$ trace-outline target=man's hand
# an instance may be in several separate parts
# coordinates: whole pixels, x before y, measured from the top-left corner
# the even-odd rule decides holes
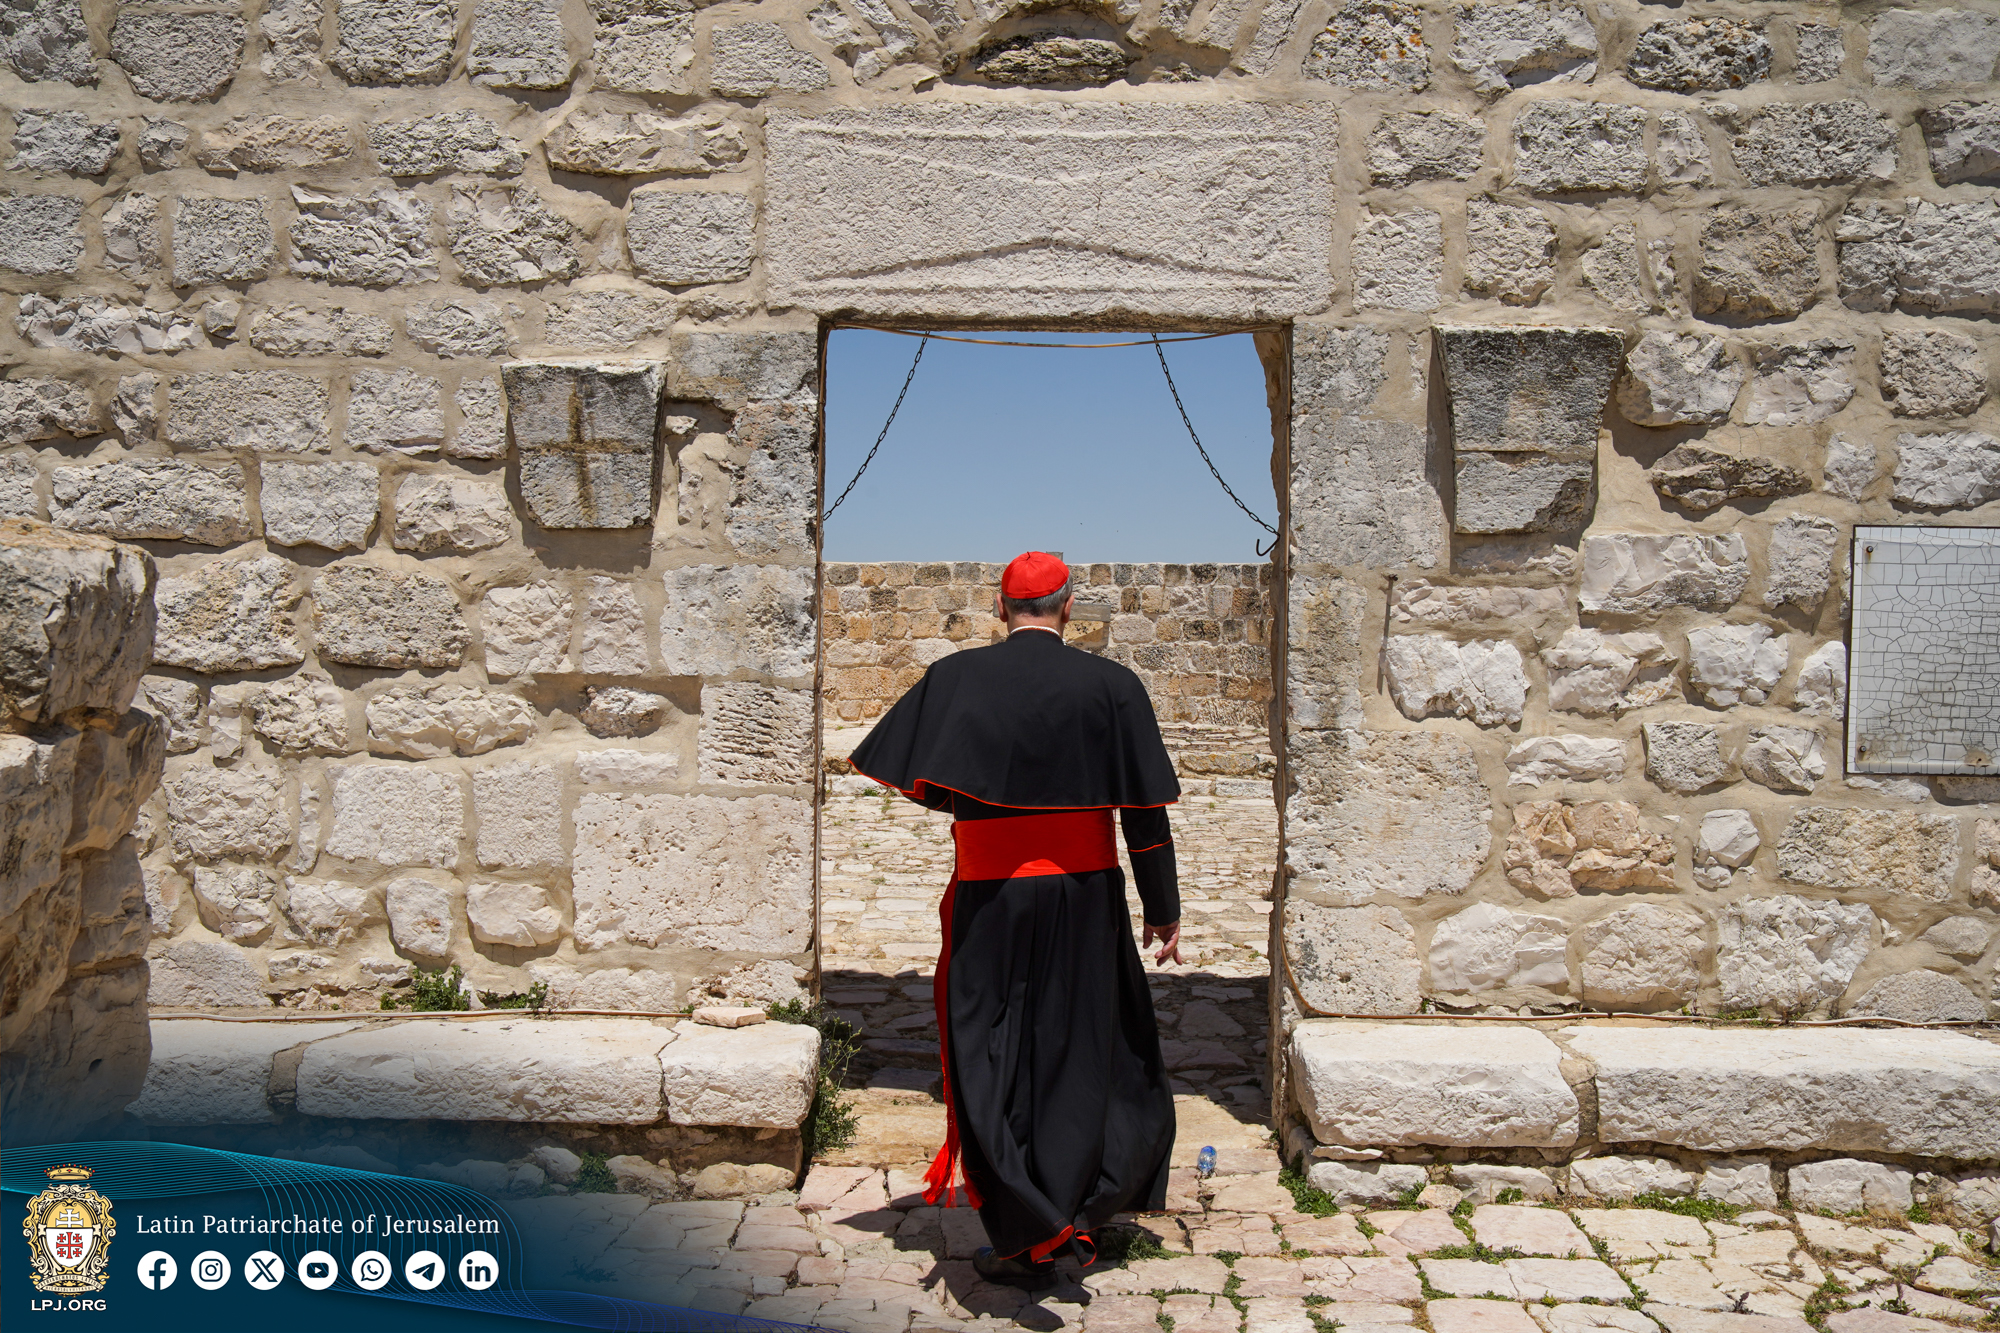
[[[1164,965],[1170,956],[1176,965],[1184,962],[1179,953],[1180,923],[1176,922],[1162,926],[1144,925],[1142,935],[1142,948],[1151,946],[1156,939],[1162,944],[1155,956],[1156,965]]]

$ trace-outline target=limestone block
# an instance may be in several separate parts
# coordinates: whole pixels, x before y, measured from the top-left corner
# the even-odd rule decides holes
[[[1637,425],[1658,427],[1689,424],[1717,424],[1726,420],[1747,373],[1721,337],[1696,333],[1681,334],[1657,330],[1645,332],[1626,357],[1625,373],[1616,386],[1619,411]]]
[[[189,139],[188,127],[163,117],[144,116],[136,144],[141,162],[150,169],[157,170],[169,169],[182,165],[182,156]]]
[[[0,518],[40,519],[42,513],[40,500],[34,491],[40,470],[33,456],[19,454],[0,456]]]
[[[1923,509],[1943,510],[1975,507],[2000,496],[2000,439],[1980,431],[1961,430],[1929,435],[1902,434],[1897,437],[1896,460],[1892,477],[1893,497],[1899,503]]]
[[[204,101],[217,97],[233,80],[243,49],[246,32],[242,17],[233,13],[126,10],[118,13],[110,35],[110,56],[124,71],[138,95],[156,101]]]
[[[177,199],[173,232],[174,282],[177,286],[258,279],[268,276],[275,253],[273,231],[263,199],[233,199],[191,196]]]
[[[1694,281],[1695,314],[1705,316],[1719,315],[1741,319],[1793,318],[1816,300],[1820,275],[1817,255],[1819,209],[1809,204],[1789,209],[1715,208],[1702,221],[1698,232],[1699,262]]]
[[[1956,83],[1984,83],[1994,79],[1996,60],[2000,60],[2000,17],[1977,11],[1948,9],[1922,13],[1900,9],[1884,11],[1869,27],[1867,69],[1876,85],[1930,88]]]
[[[567,590],[552,581],[490,589],[481,600],[480,615],[486,668],[490,676],[501,678],[544,672],[564,673],[576,670],[569,653],[573,619],[573,602]]]
[[[1357,225],[1350,250],[1351,269],[1355,276],[1355,303],[1362,308],[1432,311],[1442,304],[1440,286],[1443,264],[1442,216],[1430,209],[1412,208],[1392,214],[1368,210]]]
[[[1567,927],[1559,918],[1512,912],[1491,903],[1479,903],[1438,922],[1428,952],[1430,987],[1433,992],[1473,993],[1498,988],[1538,987],[1559,992],[1568,990]]]
[[[450,72],[457,31],[456,5],[450,0],[343,0],[338,7],[338,44],[328,60],[350,84],[440,83]]]
[[[1740,533],[1723,536],[1681,534],[1602,533],[1585,536],[1582,547],[1584,574],[1578,604],[1585,613],[1644,614],[1686,604],[1708,610],[1725,610],[1741,596],[1749,575],[1747,547]]]
[[[241,466],[210,467],[179,459],[135,458],[88,467],[55,468],[51,477],[51,522],[62,528],[114,537],[181,540],[218,547],[241,541],[251,534],[245,509],[245,482]]]
[[[370,750],[416,758],[435,758],[458,754],[482,754],[533,735],[536,713],[526,701],[505,691],[456,684],[425,686],[393,686],[369,698],[366,708]]]
[[[0,51],[18,77],[27,82],[62,80],[78,86],[95,86],[97,75],[84,16],[77,0],[33,0],[28,4],[12,7],[5,25],[0,25]]]
[[[158,620],[152,651],[153,662],[211,674],[255,670],[299,663],[304,657],[293,619],[300,596],[289,561],[270,556],[242,559],[217,559],[184,574],[160,580],[157,596]]]
[[[1438,732],[1299,732],[1291,738],[1291,772],[1297,787],[1286,809],[1287,870],[1293,889],[1343,906],[1366,902],[1382,891],[1408,900],[1462,892],[1485,862],[1491,843],[1491,802],[1469,746],[1463,739]]]
[[[1661,496],[1699,513],[1748,498],[1799,494],[1811,490],[1811,478],[1805,473],[1769,457],[1732,455],[1691,442],[1676,446],[1648,469],[1648,479]]]
[[[317,653],[322,660],[364,666],[441,668],[459,666],[470,638],[452,586],[434,575],[346,563],[321,569],[315,579],[313,618]]]
[[[1958,866],[1958,827],[1950,815],[1809,806],[1794,813],[1778,844],[1778,867],[1785,879],[1831,889],[1872,889],[1884,887],[1931,902],[1949,901]]]
[[[1813,515],[1795,514],[1784,517],[1773,530],[1768,556],[1764,603],[1774,610],[1789,602],[1809,612],[1816,611],[1831,585],[1833,565],[1840,543],[1841,529],[1834,521]]]
[[[431,176],[449,174],[519,175],[526,158],[521,144],[504,134],[494,122],[470,110],[460,108],[408,120],[376,122],[367,128],[367,140],[383,172],[392,176]]]
[[[643,4],[626,0],[593,0],[591,8],[597,20],[594,63],[596,87],[632,92],[685,94],[695,91],[688,76],[695,57],[693,15],[676,7],[677,0],[652,0]]]
[[[279,875],[259,866],[228,865],[197,865],[192,873],[201,924],[230,942],[249,946],[262,942],[272,930],[274,915],[273,898],[279,886]]]
[[[789,550],[808,550],[813,542],[809,522],[816,502],[818,411],[812,403],[750,403],[736,414],[729,442],[748,451],[741,465],[729,469],[732,486],[724,530],[732,549],[752,558],[769,558]]]
[[[1912,1204],[1912,1173],[1902,1168],[1853,1159],[1835,1159],[1796,1165],[1787,1172],[1788,1194],[1792,1207],[1832,1213],[1852,1213],[1866,1211],[1906,1212]]]
[[[1586,524],[1595,497],[1595,467],[1591,461],[1553,458],[1543,454],[1460,452],[1454,460],[1456,486],[1453,519],[1455,532],[1473,534],[1527,532],[1571,532]]]
[[[1325,907],[1294,897],[1285,902],[1284,966],[1305,1004],[1318,1013],[1416,1013],[1422,1001],[1422,966],[1411,927],[1399,911],[1382,906]]]
[[[1696,1192],[1699,1198],[1710,1199],[1744,1208],[1772,1210],[1780,1206],[1771,1178],[1771,1167],[1767,1161],[1748,1159],[1712,1159],[1705,1167]]]
[[[1622,908],[1586,923],[1578,934],[1582,998],[1586,1004],[1609,1010],[1672,1010],[1694,998],[1702,978],[1702,956],[1705,950],[1703,920],[1692,913],[1646,903]]]
[[[361,764],[331,769],[333,825],[323,850],[328,854],[348,860],[371,861],[384,866],[450,868],[457,865],[464,822],[463,796],[454,775],[409,765]]]
[[[1719,16],[1653,24],[1641,33],[1627,64],[1627,78],[1638,86],[1682,93],[1726,91],[1764,80],[1770,75],[1771,48],[1762,25]]]
[[[318,464],[300,464],[271,461],[261,464],[260,504],[266,541],[285,546],[312,545],[335,551],[363,549],[375,524],[379,508],[379,480],[375,467],[365,462],[334,462]]]
[[[637,344],[667,337],[678,310],[672,298],[662,293],[615,290],[577,291],[550,302],[544,309],[548,342],[587,351],[628,351]]]
[[[1646,313],[1656,308],[1641,282],[1638,234],[1630,224],[1624,224],[1608,229],[1601,243],[1585,251],[1579,263],[1584,281],[1600,301],[1614,309],[1629,313]]]
[[[270,861],[291,842],[289,822],[282,800],[282,789],[269,771],[243,768],[223,769],[194,767],[161,783],[166,799],[168,827],[175,860],[211,862],[235,856],[250,861]]]
[[[1465,274],[1465,290],[1493,297],[1509,305],[1532,305],[1554,284],[1555,230],[1539,209],[1501,204],[1490,200],[1474,199],[1467,205],[1467,252]]]
[[[140,690],[145,706],[158,716],[165,727],[165,747],[168,754],[186,753],[198,747],[201,741],[199,688],[195,683],[174,678],[149,675],[141,679]]]
[[[1743,416],[1746,424],[1776,426],[1800,425],[1826,419],[1846,406],[1854,392],[1855,348],[1851,342],[1822,337],[1803,343],[1777,346],[1755,345],[1752,349],[1755,371]]]
[[[660,1054],[669,1121],[681,1125],[734,1125],[772,1129],[794,1129],[804,1118],[815,1088],[820,1041],[819,1032],[807,1024],[768,1023],[730,1030],[684,1021],[675,1026],[675,1038]]]
[[[548,1006],[557,1009],[605,1009],[629,1011],[664,1012],[682,1010],[672,974],[650,965],[634,968],[602,967],[587,971],[538,962],[529,966],[530,981],[548,984]]]
[[[159,203],[155,196],[134,191],[123,195],[104,212],[102,227],[107,267],[136,279],[144,279],[162,267]]]
[[[1398,624],[1417,623],[1435,626],[1454,626],[1515,619],[1538,619],[1565,608],[1568,600],[1563,590],[1500,586],[1471,587],[1434,584],[1422,577],[1398,581],[1389,598],[1392,619]]]
[[[214,684],[211,688],[206,720],[206,741],[215,760],[234,760],[242,756],[248,734],[248,716],[250,702],[261,687],[248,682],[231,685]]]
[[[393,333],[388,319],[339,308],[319,310],[296,304],[274,306],[260,311],[250,323],[249,344],[271,356],[382,356],[389,352]]]
[[[634,269],[645,279],[668,286],[733,281],[748,276],[755,251],[756,205],[749,195],[714,191],[678,191],[665,188],[633,191],[625,234]]]
[[[669,387],[672,397],[710,400],[729,412],[739,412],[753,403],[776,401],[806,401],[814,398],[819,356],[815,337],[806,332],[750,332],[730,330],[686,330],[675,335],[672,360],[668,363]]]
[[[447,299],[410,307],[404,313],[404,324],[412,342],[424,350],[445,358],[477,357],[484,358],[505,356],[512,350],[513,341],[502,319],[500,310],[491,302],[461,299]]]
[[[1933,174],[1939,185],[1980,180],[2000,172],[2000,102],[1972,102],[1954,101],[1939,107],[1920,110],[1917,117],[1922,127]]]
[[[545,205],[531,186],[512,187],[455,186],[446,217],[448,245],[466,281],[475,286],[509,285],[575,277],[582,269],[579,227]]]
[[[739,168],[748,152],[741,125],[708,111],[673,118],[649,113],[594,112],[580,109],[567,115],[543,142],[552,166],[565,170],[605,176],[656,175],[697,175]]]
[[[1814,186],[1887,180],[1895,173],[1897,129],[1893,121],[1857,98],[1817,103],[1773,103],[1756,114],[1736,136],[1732,154],[1739,170],[1752,185]]]
[[[788,679],[811,675],[814,640],[814,580],[811,568],[740,564],[731,566],[697,565],[664,571],[660,650],[662,667],[669,675],[726,675],[739,669]]]
[[[17,154],[8,165],[13,169],[69,172],[78,175],[98,175],[105,172],[118,151],[119,127],[115,120],[93,125],[83,112],[23,107],[15,112],[15,129],[11,140]]]
[[[1599,424],[1623,351],[1622,337],[1613,329],[1512,326],[1491,327],[1442,327],[1439,332],[1446,386],[1450,393],[1454,445],[1459,450],[1544,452],[1562,458],[1591,459],[1596,455]]]
[[[1742,703],[1760,704],[1766,701],[1787,666],[1789,635],[1774,635],[1768,626],[1762,624],[1703,626],[1689,631],[1689,683],[1711,707],[1726,708]]]
[[[519,457],[522,495],[537,523],[550,528],[619,528],[647,522],[652,514],[652,487],[663,367],[657,362],[575,364],[521,362],[507,364],[502,370],[514,440]]]
[[[1848,1010],[1851,1015],[1876,1014],[1915,1023],[1954,1022],[1979,1022],[1987,1018],[1987,1006],[1977,995],[1959,982],[1934,971],[1917,970],[1884,977],[1867,990]]]
[[[1817,781],[1825,775],[1826,767],[1822,736],[1817,730],[1780,726],[1765,726],[1752,731],[1740,757],[1744,775],[1773,790],[1811,792]]]
[[[1678,111],[1661,111],[1656,118],[1654,162],[1662,185],[1707,185],[1713,182],[1712,157],[1701,127],[1692,115]]]
[[[2000,210],[1989,199],[1945,202],[1852,202],[1839,220],[1840,292],[1844,304],[1856,310],[1886,310],[1894,306],[1931,313],[1991,314],[2000,310],[2000,263],[1993,248],[2000,239]]]
[[[1411,1189],[1421,1189],[1427,1182],[1427,1175],[1421,1166],[1369,1162],[1313,1161],[1307,1169],[1309,1183],[1333,1196],[1337,1204],[1364,1203],[1393,1204]]]
[[[466,908],[472,935],[476,941],[526,948],[554,943],[561,935],[562,915],[543,888],[533,884],[473,883],[467,889]]]
[[[502,482],[448,474],[411,474],[398,486],[392,542],[397,548],[425,554],[444,552],[467,554],[501,545],[513,536],[511,511]]]
[[[254,729],[288,755],[346,753],[350,748],[344,695],[327,677],[302,673],[268,684],[252,697],[251,707]]]
[[[151,1055],[142,1092],[128,1113],[153,1125],[245,1125],[275,1122],[280,1118],[267,1101],[273,1056],[297,1046],[361,1026],[355,1021],[338,1021],[257,1025],[194,1019],[155,1020],[151,1025]]]
[[[576,805],[573,887],[576,945],[585,950],[629,943],[652,947],[669,940],[686,947],[792,954],[808,947],[811,933],[810,866],[812,819],[808,802],[772,795],[741,797],[586,793]]]
[[[288,876],[285,881],[285,916],[291,927],[308,942],[322,948],[338,948],[362,934],[368,926],[382,922],[385,918],[373,892],[364,886],[336,881],[320,881]]]
[[[75,273],[83,252],[81,201],[55,194],[0,195],[0,268],[37,276]]]
[[[744,23],[718,27],[712,31],[710,85],[718,95],[730,97],[764,97],[776,92],[810,92],[827,86],[830,80],[823,62],[792,45],[783,28],[771,23]]]
[[[1123,76],[1133,58],[1114,42],[1059,33],[1026,34],[990,42],[979,49],[968,63],[984,81],[1002,86],[1031,86],[1091,84],[1101,85]],[[889,48],[865,54],[857,63],[857,78],[864,61],[879,66]]]
[[[1329,281],[1331,122],[1325,109],[1230,104],[995,103],[772,113],[766,125],[766,255],[773,306],[1014,319],[1130,310],[1206,318],[1277,318],[1324,308]],[[760,25],[718,29],[718,50],[726,35]]]
[[[1382,651],[1383,668],[1391,694],[1404,715],[1416,720],[1429,716],[1465,717],[1484,727],[1520,721],[1528,686],[1520,653],[1513,644],[1503,640],[1476,640],[1462,644],[1442,635],[1405,635],[1386,638]]]
[[[474,83],[487,87],[539,90],[561,88],[568,83],[576,65],[568,50],[558,0],[481,0],[474,10],[466,68]]]
[[[1384,116],[1366,142],[1371,179],[1380,187],[1399,188],[1420,180],[1468,180],[1482,165],[1485,128],[1479,118],[1446,111],[1430,112],[1399,112]]]
[[[26,723],[50,723],[78,706],[123,711],[132,701],[152,651],[154,566],[146,554],[99,537],[68,533],[22,520],[0,521],[0,715]]]
[[[1570,805],[1559,801],[1536,801],[1517,804],[1502,864],[1508,879],[1516,888],[1545,898],[1573,896],[1579,889],[1610,890],[1672,887],[1673,849],[1669,837],[1646,831],[1633,803],[1598,801]]]
[[[198,164],[210,172],[231,173],[244,170],[261,172],[327,166],[352,156],[352,143],[346,123],[337,117],[294,118],[278,115],[238,116],[218,128],[205,131],[194,157]]]
[[[1837,641],[1822,645],[1803,662],[1794,688],[1794,707],[1803,713],[1825,716],[1840,716],[1844,710],[1846,689],[1846,646]]]
[[[144,997],[154,1010],[181,1006],[197,1008],[268,1007],[272,1003],[247,952],[223,941],[190,939],[168,943],[149,955],[149,979]]]
[[[1510,774],[1508,785],[1537,785],[1551,781],[1584,782],[1601,780],[1616,783],[1622,776],[1627,762],[1624,741],[1571,734],[1530,737],[1513,746],[1506,755],[1505,762]]]
[[[1976,341],[1941,329],[1891,329],[1884,332],[1880,369],[1882,397],[1896,415],[1915,417],[1945,417],[1969,415],[1986,398],[1984,362]]]
[[[812,781],[814,746],[814,701],[809,691],[781,689],[749,682],[704,684],[701,699],[701,726],[698,745],[698,780],[704,783],[765,784],[798,784]]]
[[[626,687],[592,687],[586,687],[587,706],[576,716],[591,734],[600,737],[620,737],[645,735],[657,729],[671,709],[671,701],[664,696]]]
[[[1360,1146],[1435,1144],[1469,1147],[1566,1146],[1577,1140],[1579,1103],[1560,1073],[1561,1051],[1539,1031],[1486,1025],[1478,1030],[1330,1020],[1300,1022],[1290,1038],[1288,1057],[1300,1106],[1319,1142]]]
[[[1430,81],[1430,58],[1422,30],[1422,11],[1418,6],[1391,0],[1342,0],[1321,32],[1315,35],[1304,62],[1304,76],[1343,88],[1413,92],[1422,91]]]
[[[1734,870],[1749,864],[1761,842],[1760,835],[1749,811],[1738,809],[1712,810],[1704,814],[1693,855],[1693,873],[1697,884],[1709,888],[1722,888],[1729,884]]]
[[[63,434],[82,437],[102,432],[103,418],[83,385],[56,379],[0,379],[0,443],[19,444],[55,438]]]
[[[504,400],[500,381],[494,377],[465,378],[452,397],[461,417],[456,430],[447,440],[443,451],[449,456],[480,459],[497,459],[505,456],[507,449],[507,431]]]
[[[166,729],[158,718],[136,709],[121,716],[113,728],[87,727],[76,735],[74,779],[69,791],[73,801],[64,849],[65,855],[116,849],[138,819],[141,808],[157,786],[165,755]],[[107,878],[122,883],[138,883],[137,869],[126,875],[119,857],[93,859],[85,875],[86,908],[93,885]],[[107,909],[106,918],[122,913]]]
[[[580,639],[580,669],[593,674],[628,675],[644,674],[648,669],[646,617],[630,582],[594,575],[587,580],[587,595]]]
[[[454,892],[449,888],[415,876],[390,880],[384,891],[385,908],[392,938],[398,950],[406,955],[437,959],[448,956],[455,933]]]
[[[1717,969],[1725,1007],[1770,1009],[1785,1013],[1824,1011],[1840,997],[1872,945],[1876,918],[1867,907],[1788,895],[1736,900],[1722,911],[1718,938]],[[1781,841],[1779,851],[1782,870],[1787,845]]]
[[[1455,41],[1450,55],[1454,64],[1467,75],[1475,90],[1492,97],[1533,82],[1588,83],[1595,77],[1599,45],[1596,33],[1582,7],[1520,3],[1489,6],[1459,5],[1454,16]]]
[[[1683,794],[1691,794],[1731,778],[1732,766],[1721,752],[1720,727],[1707,723],[1687,721],[1647,723],[1643,726],[1646,745],[1648,779],[1665,789]]]
[[[523,1020],[506,1027],[413,1023],[338,1035],[308,1045],[298,1070],[297,1105],[301,1114],[329,1117],[521,1121],[573,1124],[652,1124],[663,1114],[659,1053],[673,1034],[645,1019]]]
[[[1662,1158],[1609,1156],[1597,1158],[1581,1158],[1571,1164],[1572,1192],[1607,1200],[1631,1200],[1643,1194],[1654,1193],[1676,1197],[1686,1197],[1695,1193],[1696,1177]]]
[[[1513,118],[1514,180],[1520,187],[1537,192],[1630,191],[1644,187],[1646,177],[1645,134],[1647,116],[1641,107],[1545,98],[1528,104]]]
[[[258,29],[263,40],[260,68],[272,82],[294,82],[316,84],[326,68],[321,58],[324,0],[271,0],[258,20]]]
[[[174,352],[207,345],[206,333],[198,322],[175,310],[156,310],[116,304],[97,296],[54,300],[34,294],[23,295],[14,325],[30,344],[40,347],[108,354],[137,355],[156,352]]]
[[[561,866],[567,860],[563,848],[563,814],[560,802],[551,798],[560,790],[560,779],[553,764],[523,762],[477,768],[473,773],[473,806],[480,822],[476,848],[481,867],[526,869]]]
[[[431,243],[431,204],[414,193],[381,188],[368,195],[333,195],[296,185],[291,188],[297,214],[290,228],[292,272],[337,283],[370,286],[384,286],[437,280],[439,274],[435,251]]]
[[[175,376],[170,380],[162,436],[168,443],[191,450],[254,450],[260,453],[323,453],[329,449],[327,388],[321,380],[285,371],[255,370]]]
[[[679,755],[670,753],[648,752],[630,749],[608,749],[578,754],[575,767],[578,782],[584,785],[632,787],[659,786],[678,776],[680,770]]]
[[[1919,938],[1923,941],[1943,953],[1968,961],[1976,959],[1983,954],[1992,934],[1991,929],[1974,916],[1950,917],[1927,929]]]

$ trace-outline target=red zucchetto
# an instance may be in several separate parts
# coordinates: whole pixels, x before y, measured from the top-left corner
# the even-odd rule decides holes
[[[1069,579],[1069,569],[1062,560],[1045,552],[1031,551],[1018,556],[1006,566],[1001,583],[1002,596],[1015,600],[1027,600],[1042,597],[1057,592]]]

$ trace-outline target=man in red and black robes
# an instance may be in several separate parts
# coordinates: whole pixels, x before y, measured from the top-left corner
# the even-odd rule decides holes
[[[947,1140],[927,1176],[927,1200],[953,1202],[955,1166],[993,1244],[974,1259],[982,1276],[1033,1288],[1053,1282],[1053,1253],[1074,1242],[1094,1254],[1087,1235],[1118,1212],[1162,1208],[1176,1120],[1149,990],[1132,935],[1113,832],[1114,811],[1121,823],[1145,917],[1144,943],[1177,962],[1180,912],[1175,861],[1166,809],[1180,794],[1149,698],[1132,670],[1065,644],[1061,632],[1072,610],[1068,568],[1054,556],[1030,551],[1007,566],[995,608],[1009,629],[1005,641],[942,658],[887,714],[851,756],[855,769],[921,803],[953,814],[957,867],[941,908],[943,943],[934,985],[948,1118]]]

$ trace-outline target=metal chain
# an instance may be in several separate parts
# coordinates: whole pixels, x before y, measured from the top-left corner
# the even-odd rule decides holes
[[[1273,537],[1277,537],[1277,529],[1260,517],[1241,500],[1226,481],[1206,451],[1193,425],[1176,386],[1157,336],[1154,336],[1153,344],[1175,404],[1192,441],[1211,474],[1227,495],[1244,514]],[[1259,553],[1264,554],[1264,548],[1259,544]]]
[[[858,470],[833,503],[819,516],[822,527],[854,489],[881,447],[900,410],[928,344],[929,335],[925,334],[920,341],[910,369],[880,433]]]

